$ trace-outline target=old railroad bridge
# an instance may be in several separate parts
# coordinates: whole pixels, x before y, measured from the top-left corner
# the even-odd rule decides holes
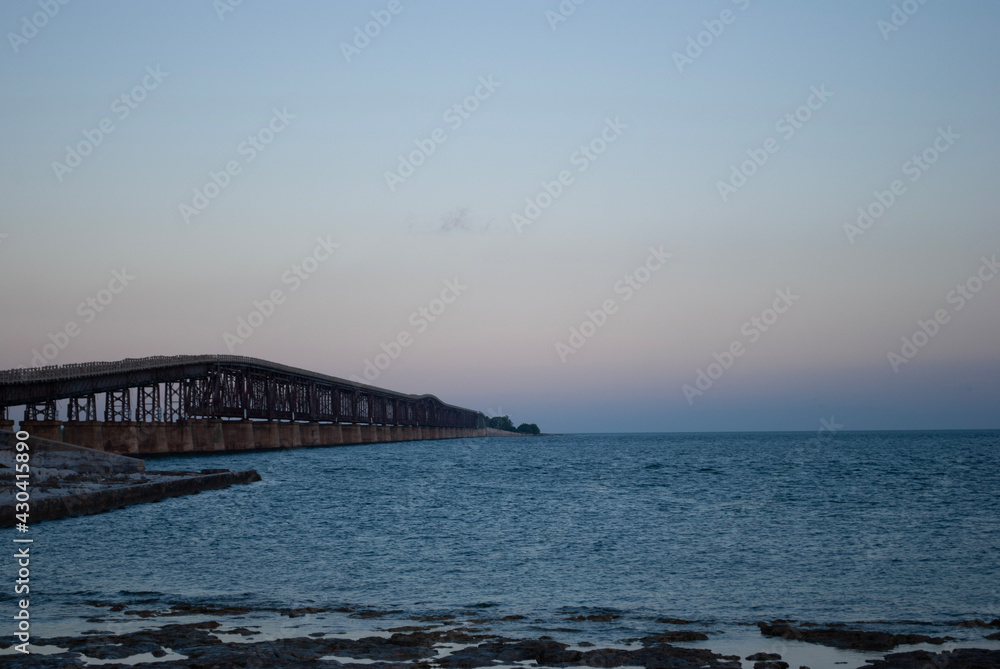
[[[14,425],[7,412],[12,407],[25,407],[21,427],[35,436],[111,452],[146,455],[180,452],[240,451],[311,446],[487,436],[483,413],[443,403],[432,395],[409,395],[253,358],[227,355],[202,355],[142,358],[0,371],[0,430],[11,430]],[[66,421],[59,420],[58,406],[65,405]],[[98,405],[103,405],[103,420],[98,420]]]

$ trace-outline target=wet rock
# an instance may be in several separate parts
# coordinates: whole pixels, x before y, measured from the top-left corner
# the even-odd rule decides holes
[[[886,655],[882,660],[870,660],[862,669],[986,669],[1000,667],[1000,650],[976,649],[957,649],[950,652],[934,653],[926,651],[916,651]]]
[[[137,609],[133,610],[124,611],[126,615],[133,615],[145,618],[155,617],[163,614],[161,611],[153,610],[140,610]]]
[[[307,607],[301,607],[303,608],[289,609],[278,609],[278,611],[281,615],[291,617],[289,618],[301,617],[307,614],[323,613],[331,611],[327,608]]]
[[[197,615],[220,616],[245,615],[252,612],[252,608],[241,606],[228,606],[196,605],[188,603],[179,603],[171,606],[169,613],[163,614],[176,616],[181,615]]]
[[[630,666],[639,666],[651,669],[698,669],[703,668],[740,669],[739,659],[728,659],[704,649],[677,648],[666,644],[662,644],[636,649],[597,649],[588,651],[570,650],[567,644],[556,642],[550,638],[542,637],[536,640],[502,641],[487,642],[475,647],[465,648],[438,660],[439,665],[452,669],[467,669],[490,666],[497,663],[508,664],[533,661],[540,666],[558,667],[579,666],[607,667]]]
[[[581,615],[571,616],[567,619],[574,621],[609,622],[621,616],[614,614],[591,614],[589,615]]]
[[[745,659],[749,661],[759,661],[780,660],[782,655],[774,653],[769,653],[759,652],[746,657]]]
[[[795,627],[775,620],[773,623],[757,622],[762,634],[769,637],[779,637],[791,640],[797,640],[845,649],[873,651],[886,651],[901,645],[924,643],[939,645],[947,641],[954,641],[953,637],[933,637],[916,634],[894,634],[890,633],[847,629],[831,625],[821,628]]]
[[[397,610],[386,611],[370,610],[364,610],[351,613],[349,617],[354,618],[368,619],[375,618],[380,618],[390,614],[400,613],[403,611]]]
[[[1000,640],[1000,632],[991,634],[985,636],[986,639],[991,640]]]
[[[980,619],[973,619],[969,620],[957,621],[949,623],[954,626],[970,628],[985,628],[990,627],[990,624]]]
[[[768,661],[759,661],[754,663],[754,669],[788,669],[789,665],[787,662],[775,660]]]
[[[691,624],[695,621],[692,621],[678,618],[663,617],[655,619],[655,622],[660,623],[666,624],[683,625]]]
[[[656,644],[680,642],[685,642],[706,640],[710,637],[703,633],[691,631],[666,631],[655,635],[634,639],[629,639],[629,641],[638,641],[647,646]]]
[[[237,634],[245,637],[255,635],[261,634],[261,632],[256,630],[252,630],[245,627],[236,627],[229,630],[218,630],[218,634]],[[316,634],[323,635],[323,633],[313,633]]]

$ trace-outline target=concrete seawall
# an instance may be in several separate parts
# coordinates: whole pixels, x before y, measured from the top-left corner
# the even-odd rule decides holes
[[[188,472],[158,472],[158,474],[176,477],[170,480],[119,486],[90,492],[33,499],[30,504],[30,523],[36,523],[41,521],[101,513],[134,504],[154,502],[167,498],[198,493],[202,491],[226,488],[235,484],[245,484],[262,480],[255,470],[199,474]],[[13,527],[15,523],[15,507],[11,505],[0,505],[0,527]]]
[[[257,451],[343,445],[476,437],[525,436],[488,428],[456,428],[307,422],[194,419],[174,423],[129,421],[117,422],[83,421],[22,421],[21,428],[36,436],[55,441],[61,441],[102,452],[143,457],[184,454]],[[0,430],[13,430],[13,421],[0,421]]]
[[[18,451],[16,434],[0,430],[0,527],[12,527],[18,520],[15,515],[16,501],[25,501],[29,506],[27,524],[73,516],[96,514],[129,505],[158,501],[162,499],[259,481],[259,474],[252,470],[233,472],[226,470],[178,471],[156,472],[147,471],[143,460],[33,436],[27,439],[27,449]],[[20,453],[28,454],[28,469],[27,488],[23,491],[15,486],[16,478],[16,456]],[[28,493],[27,500],[17,500],[15,493]]]

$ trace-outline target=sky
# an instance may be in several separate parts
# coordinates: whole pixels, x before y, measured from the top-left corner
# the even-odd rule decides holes
[[[1000,91],[996,77],[1000,5],[984,0],[845,0],[835,3],[745,0],[666,2],[631,0],[267,2],[252,0],[94,3],[16,0],[0,4],[0,283],[3,287],[0,369],[175,354],[234,353],[350,378],[540,425],[547,432],[932,429],[1000,428],[1000,238],[996,217],[996,161],[1000,151]]]

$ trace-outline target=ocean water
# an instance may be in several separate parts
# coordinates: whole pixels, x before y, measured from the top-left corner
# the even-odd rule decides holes
[[[397,611],[393,616],[487,610],[491,616],[524,615],[539,629],[580,629],[566,623],[570,615],[609,612],[619,616],[615,634],[661,616],[686,618],[722,626],[780,617],[822,622],[988,619],[1000,617],[1000,432],[842,432],[821,441],[807,433],[570,435],[521,439],[471,439],[370,445],[149,460],[148,469],[254,468],[264,477],[260,483],[131,507],[100,515],[42,523],[32,528],[32,605],[36,634],[95,627],[83,620],[97,611],[87,601],[122,601],[148,609],[180,602],[247,605],[251,607],[344,606]]]

